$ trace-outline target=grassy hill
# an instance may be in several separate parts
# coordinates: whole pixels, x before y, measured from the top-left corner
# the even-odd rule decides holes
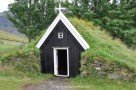
[[[114,39],[104,30],[100,30],[100,27],[98,26],[94,26],[92,22],[90,22],[82,20],[75,18],[71,18],[70,20],[75,27],[90,45],[90,49],[82,53],[81,63],[81,67],[80,69],[82,74],[87,74],[86,77],[82,77],[80,76],[71,79],[71,84],[78,87],[79,86],[81,86],[81,90],[83,89],[90,90],[135,90],[136,88],[136,83],[134,83],[122,80],[123,79],[122,77],[120,82],[120,80],[113,80],[106,78],[108,77],[103,77],[103,74],[100,73],[108,74],[107,73],[107,72],[112,74],[113,73],[117,75],[119,75],[123,77],[125,76],[128,77],[132,75],[130,75],[133,71],[133,80],[135,79],[136,67],[136,50],[129,49],[125,44],[118,39]],[[93,67],[92,69],[94,61],[98,61],[103,64],[101,64],[100,72],[94,69]],[[88,59],[89,57],[89,61]],[[97,76],[99,77],[96,77]]]
[[[27,43],[28,41],[28,39],[26,37],[14,35],[14,34],[4,31],[1,30],[0,33],[0,39],[2,40],[6,40],[16,42],[20,42]]]
[[[119,62],[119,63],[127,65],[127,66],[136,70],[136,50],[132,50],[128,48],[127,47],[125,44],[118,39],[114,39],[110,36],[109,35],[105,30],[100,30],[100,27],[98,27],[94,26],[92,22],[88,22],[83,20],[80,20],[76,18],[72,19],[74,18],[70,19],[70,20],[75,27],[81,34],[89,44],[90,45],[90,49],[84,52],[83,55],[84,56],[91,56],[91,57],[96,59],[97,58],[113,62],[111,61]]]
[[[21,36],[17,36],[8,32],[4,31],[1,30],[0,33],[0,56],[6,54],[8,54],[9,51],[15,50],[15,49],[24,45],[27,44],[28,40],[26,37]]]
[[[136,71],[136,51],[134,50],[128,49],[120,40],[116,39],[112,39],[112,38],[107,32],[100,30],[100,27],[96,26],[93,25],[93,23],[75,18],[70,18],[70,20],[75,27],[89,44],[90,45],[90,49],[82,53],[81,64],[81,73],[84,72],[89,72],[89,74],[87,74],[87,77],[83,77],[79,76],[74,78],[70,78],[69,80],[72,86],[88,86],[88,88],[84,87],[81,87],[81,90],[84,89],[91,90],[89,89],[98,90],[135,90],[136,86],[136,83],[127,81],[113,80],[100,76],[101,77],[96,77],[97,75],[93,72],[97,72],[91,66],[93,62],[97,60],[100,61],[104,62],[104,69],[108,70],[108,72],[109,72],[117,68],[119,68],[121,73],[126,74],[127,70],[132,70],[134,74]],[[7,50],[8,47],[4,48],[2,51],[8,54],[2,55],[1,53],[0,62],[0,83],[3,87],[0,88],[4,90],[6,86],[5,87],[6,83],[11,84],[9,85],[14,86],[13,89],[17,88],[18,89],[24,85],[24,83],[26,84],[44,80],[46,77],[46,79],[52,77],[49,75],[45,74],[45,75],[40,73],[39,54],[39,50],[35,48],[35,46],[41,36],[38,37],[38,38],[27,45],[20,48],[19,49],[20,46],[12,44],[16,47],[10,51],[10,53],[6,52],[10,50]],[[21,41],[26,41],[26,38],[22,39],[13,38],[14,36],[13,37],[12,35],[12,40]],[[94,74],[94,76],[91,76],[91,74]],[[1,78],[5,78],[7,80],[5,80]],[[16,83],[18,83],[18,86],[16,86]],[[10,36],[11,35],[7,35],[6,37]],[[1,36],[4,34],[0,35]]]

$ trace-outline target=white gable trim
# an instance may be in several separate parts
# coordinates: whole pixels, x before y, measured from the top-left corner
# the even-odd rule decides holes
[[[70,22],[64,15],[62,12],[60,12],[53,22],[49,27],[45,33],[36,46],[38,48],[40,48],[44,42],[53,30],[59,21],[61,20],[63,23],[68,29],[71,33],[76,39],[84,49],[85,50],[89,49],[90,46],[88,44],[79,33]]]

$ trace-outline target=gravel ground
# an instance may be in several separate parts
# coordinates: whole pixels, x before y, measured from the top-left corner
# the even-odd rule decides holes
[[[66,78],[62,77],[57,77],[50,79],[43,82],[39,84],[35,85],[29,85],[24,87],[23,90],[70,90],[68,82]]]

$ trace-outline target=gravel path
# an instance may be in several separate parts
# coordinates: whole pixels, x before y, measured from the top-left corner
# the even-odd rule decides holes
[[[43,82],[37,85],[29,85],[24,87],[23,90],[69,90],[68,86],[69,86],[67,79],[63,77],[57,77],[50,79]]]

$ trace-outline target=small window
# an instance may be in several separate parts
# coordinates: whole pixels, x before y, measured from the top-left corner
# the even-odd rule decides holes
[[[63,38],[63,33],[61,32],[59,33],[58,34],[58,38],[61,39]]]

